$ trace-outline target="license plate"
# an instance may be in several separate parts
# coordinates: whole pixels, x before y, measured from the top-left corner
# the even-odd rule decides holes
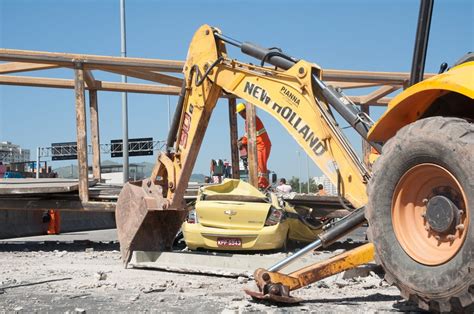
[[[218,238],[217,241],[217,245],[220,247],[238,247],[242,246],[242,242],[240,238]]]

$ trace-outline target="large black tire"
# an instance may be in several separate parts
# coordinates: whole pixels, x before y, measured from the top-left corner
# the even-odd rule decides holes
[[[474,237],[474,125],[460,118],[430,117],[415,122],[404,127],[383,146],[383,151],[373,168],[373,176],[368,186],[369,203],[366,212],[366,217],[369,223],[368,238],[375,246],[377,262],[382,265],[386,272],[386,280],[399,288],[403,297],[417,303],[421,309],[440,312],[472,312],[474,308],[474,263],[473,259]],[[392,223],[392,199],[397,184],[404,173],[416,165],[423,163],[431,163],[444,167],[457,179],[465,193],[467,200],[467,208],[470,212],[466,237],[461,247],[453,258],[441,265],[429,266],[417,262],[408,255],[398,241]]]

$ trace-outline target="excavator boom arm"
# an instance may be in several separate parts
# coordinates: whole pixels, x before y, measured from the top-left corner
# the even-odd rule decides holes
[[[327,99],[335,101],[347,111],[353,112],[350,123],[361,129],[359,133],[366,134],[368,129],[367,123],[359,117],[350,103],[342,104],[340,98],[320,81],[321,69],[316,65],[303,61],[298,61],[290,57],[268,54],[262,56],[264,49],[247,43],[243,44],[222,35],[210,26],[204,25],[196,33],[191,44],[184,69],[186,86],[181,110],[176,113],[180,118],[175,120],[179,124],[175,138],[174,151],[176,183],[174,190],[168,190],[167,196],[170,201],[171,207],[178,208],[188,181],[211,114],[222,90],[243,99],[268,113],[279,121],[318,166],[341,191],[341,195],[347,199],[356,207],[360,207],[367,203],[365,183],[369,177],[369,172],[361,162],[337,124],[332,113]],[[280,68],[275,69],[243,63],[227,58],[224,41],[240,47],[243,51],[285,68],[291,65],[286,71]],[[159,167],[164,169],[164,165],[159,163]]]
[[[290,57],[275,49],[269,50],[250,43],[241,43],[222,35],[220,31],[205,24],[194,35],[183,70],[184,82],[167,143],[167,151],[160,154],[150,179],[140,183],[127,183],[120,194],[116,209],[117,224],[123,259],[126,265],[134,249],[149,245],[149,250],[158,251],[168,249],[186,214],[184,195],[213,110],[223,92],[239,97],[268,113],[279,121],[318,166],[338,188],[340,195],[348,200],[356,207],[362,209],[367,200],[365,183],[370,176],[367,170],[354,151],[335,120],[332,109],[336,110],[364,139],[372,122],[369,118],[359,113],[352,104],[339,93],[321,82],[321,69],[316,65]],[[238,47],[245,53],[260,59],[261,65],[257,66],[228,59],[225,43]],[[264,67],[265,61],[276,67]],[[354,219],[354,225],[361,223]],[[159,221],[160,228],[155,228]]]

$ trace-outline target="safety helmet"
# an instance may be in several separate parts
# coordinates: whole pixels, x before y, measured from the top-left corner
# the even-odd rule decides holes
[[[246,109],[246,107],[244,103],[239,103],[236,108],[236,113],[240,113],[242,111]]]

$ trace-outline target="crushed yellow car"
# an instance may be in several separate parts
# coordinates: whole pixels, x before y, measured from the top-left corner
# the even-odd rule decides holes
[[[203,249],[232,251],[239,250],[264,250],[285,249],[289,239],[303,242],[312,242],[322,230],[322,224],[314,226],[306,222],[301,215],[297,213],[295,209],[281,201],[276,194],[270,193],[267,196],[251,185],[243,181],[232,179],[227,179],[221,184],[203,187],[199,191],[194,210],[190,211],[188,218],[182,225],[182,231],[186,245],[191,250]]]

